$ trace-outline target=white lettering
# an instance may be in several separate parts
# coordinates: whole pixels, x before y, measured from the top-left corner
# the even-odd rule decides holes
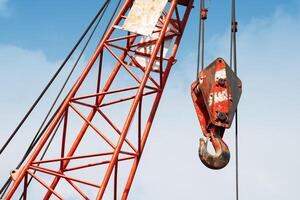
[[[223,70],[216,71],[215,74],[215,81],[218,81],[220,79],[226,79],[226,73],[225,69],[221,69]]]
[[[228,100],[227,90],[223,90],[223,91],[212,93],[211,92],[208,99],[209,105],[210,107],[213,103],[217,103]]]

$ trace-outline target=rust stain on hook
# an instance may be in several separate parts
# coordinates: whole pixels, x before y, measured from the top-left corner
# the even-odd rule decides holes
[[[207,138],[206,142],[204,139],[200,139],[199,154],[200,159],[205,166],[212,169],[222,169],[229,163],[230,157],[230,152],[228,147],[222,138],[226,128],[227,130],[231,126],[234,116],[242,91],[242,82],[222,58],[216,58],[214,61],[198,74],[198,80],[194,81],[191,87],[191,92],[192,98],[198,118],[203,134]],[[215,154],[210,154],[207,149],[208,141],[211,141],[214,148]]]

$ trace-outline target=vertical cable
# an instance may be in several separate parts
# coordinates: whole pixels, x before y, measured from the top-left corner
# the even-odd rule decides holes
[[[235,180],[236,182],[236,200],[240,199],[239,198],[239,170],[238,165],[239,167],[238,158],[238,110],[236,110],[235,125],[235,140],[236,156],[236,178],[235,176],[236,180]]]
[[[237,65],[236,46],[236,36],[237,28],[235,4],[235,0],[232,0],[231,13],[231,31],[230,50],[230,65],[231,67],[234,71],[237,76]],[[235,178],[236,200],[240,199],[239,198],[239,173],[238,146],[238,109],[236,109],[235,118],[235,145],[236,153],[235,174],[236,174]]]
[[[205,17],[204,19],[202,15],[201,17],[202,25],[202,35],[201,39],[202,45],[201,50],[202,48],[201,52],[202,50],[201,55],[201,70],[205,69],[204,68],[204,46],[205,48],[204,44],[204,40],[205,26]],[[201,12],[203,12],[205,8],[205,0],[201,0],[202,3]]]
[[[199,23],[198,38],[197,61],[197,65],[196,80],[198,80],[199,79],[198,74],[199,74],[200,66],[201,64],[201,70],[205,69],[204,68],[204,48],[205,48],[204,44],[205,36],[204,38],[205,28],[205,21],[207,18],[207,10],[205,7],[205,0],[200,0],[200,18]]]
[[[200,4],[199,17],[198,34],[198,40],[197,55],[197,64],[196,79],[197,80],[199,79],[198,75],[200,70],[200,60],[201,54],[200,56],[201,52],[201,40],[202,36],[201,35],[202,29],[202,25],[201,12],[203,5],[203,0],[200,0]]]

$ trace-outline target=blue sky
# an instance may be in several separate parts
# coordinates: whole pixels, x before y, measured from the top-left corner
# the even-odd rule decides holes
[[[300,42],[299,36],[300,28],[300,0],[255,0],[251,1],[237,0],[237,17],[239,22],[238,43],[238,59],[239,75],[243,82],[243,94],[240,104],[240,183],[241,199],[271,199],[279,200],[283,199],[298,200],[300,193],[298,187],[300,162],[297,158],[299,136],[300,108],[300,67],[298,62]],[[234,157],[227,168],[219,172],[211,171],[202,166],[197,158],[198,139],[202,136],[189,95],[189,87],[194,78],[196,62],[196,34],[198,5],[198,1],[191,16],[177,57],[178,61],[171,74],[139,169],[133,187],[131,199],[179,199],[199,199],[203,194],[203,199],[234,199]],[[0,0],[0,113],[0,142],[7,137],[49,78],[49,74],[53,73],[96,12],[101,1],[69,1],[65,0],[41,1],[32,1]],[[228,31],[230,6],[228,1],[211,0],[209,4],[209,18],[207,22],[206,63],[219,56],[228,58],[229,33]],[[0,170],[0,183],[14,165],[13,160],[6,157],[4,170]],[[233,130],[228,130],[225,139],[234,153],[234,143]],[[31,138],[22,135],[12,144],[16,147]],[[13,153],[14,149],[9,149],[8,153]]]
[[[71,2],[69,1],[60,1],[56,0],[50,1],[36,1],[32,0],[26,1],[0,0],[5,4],[0,21],[0,35],[0,43],[14,45],[28,49],[35,50],[43,50],[49,59],[53,60],[62,59],[80,35],[88,23],[97,11],[101,1],[89,0],[89,2],[76,0]],[[264,1],[237,1],[237,15],[241,26],[249,21],[253,18],[258,18],[267,17],[273,14],[274,10],[280,7],[289,13],[293,13],[298,12],[296,8],[300,2],[296,0],[283,1],[277,0],[266,0]],[[230,4],[225,0],[220,1],[212,0],[206,4],[213,9],[209,9],[209,22],[207,31],[207,35],[221,33],[228,27]],[[197,12],[194,11],[189,21],[189,27],[186,32],[185,43],[190,45],[195,38],[186,36],[193,35],[193,27],[197,27]]]

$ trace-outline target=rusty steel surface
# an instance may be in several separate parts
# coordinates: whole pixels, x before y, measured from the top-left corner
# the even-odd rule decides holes
[[[146,36],[148,36],[152,34],[154,30],[159,18],[160,18],[161,14],[165,7],[168,1],[169,0],[135,0],[129,13],[123,25],[123,28],[128,31],[140,34]]]
[[[201,138],[199,142],[199,157],[203,164],[207,167],[211,169],[221,169],[223,168],[229,163],[230,159],[230,152],[228,147],[224,141],[222,140],[222,136],[221,136],[224,132],[224,128],[218,127],[214,126],[216,127],[210,128],[210,138],[207,138],[206,142],[205,140]],[[208,152],[207,147],[209,140],[211,140],[215,153],[216,154],[212,155]]]
[[[149,36],[145,36],[141,38],[140,44],[137,49],[134,57],[137,62],[142,66],[146,66],[149,62],[149,55],[152,54],[155,44],[156,43],[152,42],[157,40],[159,36],[159,27],[162,26],[161,21],[157,22],[157,26],[159,26],[155,28],[153,33]],[[168,28],[165,35],[165,39],[163,49],[162,53],[161,51],[162,49],[160,49],[157,55],[158,57],[153,65],[153,70],[159,70],[160,64],[160,60],[159,58],[161,54],[163,55],[163,59],[165,59],[173,39],[177,34],[178,28],[177,21],[175,20],[171,20],[168,26]]]
[[[4,199],[15,199],[18,193],[23,191],[24,199],[29,199],[33,187],[27,187],[28,178],[33,177],[35,184],[44,189],[40,191],[41,199],[50,199],[54,196],[59,199],[64,199],[62,187],[66,186],[82,199],[103,199],[110,191],[114,199],[127,199],[139,163],[165,86],[171,69],[176,62],[175,57],[193,4],[191,0],[178,16],[177,0],[171,1],[160,17],[161,25],[157,30],[159,34],[154,38],[150,38],[147,42],[152,43],[152,51],[143,55],[149,58],[147,64],[140,63],[134,58],[140,51],[139,47],[146,44],[142,39],[143,35],[122,30],[122,36],[118,27],[122,26],[125,14],[130,10],[133,0],[126,0],[112,25],[108,30],[84,70],[71,90],[48,128],[25,164],[16,175],[12,186]],[[58,139],[59,145],[59,153],[49,158],[39,159],[40,154],[60,123],[62,121],[62,127],[59,131],[62,137]],[[102,144],[92,149],[97,152],[82,154],[77,154],[85,147],[83,138],[92,131]],[[96,92],[92,93],[80,90],[88,75],[90,75],[93,68],[98,71],[97,82],[94,86]],[[102,167],[93,177],[98,181],[89,181],[86,177],[76,177],[71,173],[82,169],[89,170],[84,172],[91,174],[92,167]],[[176,20],[178,25],[172,36],[172,42],[168,46],[168,53],[164,55],[164,43],[170,39],[167,33],[170,22]],[[115,64],[108,75],[101,73],[101,67],[103,63],[108,63],[104,53],[114,60]],[[109,113],[116,112],[115,106],[126,102],[128,107],[118,110],[118,114],[125,116],[124,120],[115,121]],[[124,82],[117,77],[126,74],[134,80],[131,86],[124,86]],[[120,175],[125,161],[131,169],[125,176]],[[79,121],[73,122],[76,116],[82,124],[75,133],[67,128],[78,125]],[[87,188],[94,191],[95,196],[90,197],[86,190]],[[107,131],[102,129],[104,125],[108,126],[113,130]],[[153,66],[159,60],[158,70],[154,70]],[[45,182],[42,177],[47,176],[51,178]],[[95,119],[102,119],[101,123],[95,123]],[[75,137],[66,145],[72,134]],[[122,177],[128,177],[121,184]],[[143,101],[149,102],[143,104]]]
[[[201,128],[203,133],[206,138],[211,141],[216,153],[214,156],[207,152],[207,141],[200,139],[199,157],[204,164],[210,168],[215,169],[220,169],[226,166],[229,161],[230,157],[229,149],[222,139],[225,129],[231,126],[234,116],[242,91],[242,84],[240,80],[222,58],[218,58],[199,73],[198,78],[200,78],[191,85],[191,94]]]

